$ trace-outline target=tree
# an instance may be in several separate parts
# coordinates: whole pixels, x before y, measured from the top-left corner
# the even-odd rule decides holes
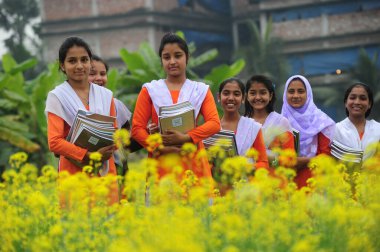
[[[372,59],[365,50],[364,48],[360,48],[359,55],[357,63],[353,68],[351,72],[351,75],[354,80],[360,82],[367,84],[372,89],[374,96],[374,102],[372,111],[370,115],[378,120],[380,119],[380,113],[379,109],[374,109],[380,107],[380,69],[377,64],[379,55],[378,51],[374,53]]]
[[[30,52],[25,48],[24,42],[28,37],[26,33],[26,28],[30,23],[33,19],[39,16],[39,10],[38,5],[36,0],[0,0],[0,27],[6,30],[11,32],[11,36],[5,40],[5,44],[14,58],[17,62],[21,62],[31,57]],[[32,27],[35,32],[38,33],[39,28],[38,24]]]
[[[262,74],[268,76],[275,83],[284,83],[288,75],[288,65],[283,52],[283,43],[281,39],[273,36],[272,31],[272,22],[270,19],[268,22],[264,32],[261,34],[257,24],[251,20],[247,22],[247,24],[250,31],[250,44],[246,46],[242,46],[237,50],[236,55],[245,59],[246,63],[246,67],[243,73],[249,77],[255,74]]]

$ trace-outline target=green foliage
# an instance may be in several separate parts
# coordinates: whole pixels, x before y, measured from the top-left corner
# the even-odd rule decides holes
[[[248,21],[247,23],[250,30],[251,43],[247,46],[241,46],[235,54],[239,57],[243,57],[247,63],[247,67],[245,68],[244,75],[251,76],[255,74],[262,74],[267,76],[272,79],[274,83],[284,83],[288,75],[288,65],[283,52],[283,43],[281,39],[273,36],[272,31],[272,21],[269,20],[265,29],[262,34],[257,25],[252,21]]]
[[[2,66],[3,72],[0,72],[0,106],[1,110],[0,115],[0,147],[3,149],[10,149],[14,146],[30,153],[34,152],[31,158],[38,164],[53,163],[51,157],[52,155],[48,149],[46,138],[47,134],[47,126],[45,112],[45,103],[48,92],[64,80],[63,75],[57,71],[59,65],[55,64],[48,65],[48,69],[31,81],[24,81],[23,72],[27,71],[36,66],[37,60],[33,58],[18,64],[10,54],[5,54],[2,59]],[[0,159],[0,165],[4,165],[5,161]]]
[[[22,123],[23,116],[19,109],[23,107],[27,107],[28,97],[23,88],[24,83],[25,81],[21,72],[33,66],[38,62],[34,59],[30,59],[18,65],[13,58],[9,54],[5,54],[2,59],[2,63],[4,72],[0,72],[1,77],[0,82],[1,91],[0,92],[0,106],[1,110],[0,115],[0,140],[5,141],[26,151],[31,152],[39,150],[40,146],[32,141],[33,136],[30,132],[28,127]]]

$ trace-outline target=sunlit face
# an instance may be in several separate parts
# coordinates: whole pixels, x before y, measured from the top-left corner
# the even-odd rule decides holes
[[[220,102],[222,107],[224,111],[224,113],[229,112],[227,113],[233,112],[237,112],[239,109],[242,103],[244,97],[242,92],[237,82],[233,81],[226,84],[219,95]]]
[[[365,114],[367,111],[371,106],[368,95],[367,91],[362,87],[361,86],[357,86],[352,89],[347,98],[347,100],[345,104],[346,109],[348,110],[350,118],[351,117],[365,117]]]
[[[91,63],[91,67],[89,77],[89,81],[93,83],[97,84],[101,86],[106,86],[108,80],[107,77],[107,71],[105,65],[100,61],[93,60]]]
[[[88,81],[88,77],[90,70],[91,65],[90,60],[89,54],[88,53],[84,47],[74,46],[67,51],[66,57],[63,63],[59,64],[61,68],[65,73],[69,82],[77,82]]]
[[[255,82],[253,83],[252,83],[248,91],[247,95],[247,99],[249,103],[252,107],[254,111],[265,110],[268,105],[272,99],[273,95],[273,94],[269,92],[269,91],[263,83]]]
[[[304,83],[299,80],[294,80],[289,84],[286,95],[288,104],[294,108],[300,108],[306,103],[307,97],[307,93]]]
[[[186,68],[187,62],[186,57],[186,53],[179,47],[177,43],[169,43],[164,46],[161,56],[161,59],[164,70],[168,76],[174,77],[178,77],[186,74]]]

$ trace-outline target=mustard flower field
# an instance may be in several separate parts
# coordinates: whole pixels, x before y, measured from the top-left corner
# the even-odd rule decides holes
[[[3,175],[3,181],[0,185],[0,210],[2,214],[0,221],[0,251],[7,251],[380,251],[380,156],[367,160],[362,169],[340,163],[326,156],[320,156],[312,160],[311,167],[315,176],[309,180],[309,186],[299,190],[291,180],[296,172],[287,168],[293,161],[294,155],[282,152],[280,166],[270,175],[266,169],[259,169],[252,173],[247,167],[247,159],[243,157],[228,158],[221,166],[221,171],[226,174],[219,184],[198,178],[190,171],[183,171],[181,164],[185,160],[198,158],[206,153],[198,152],[188,144],[179,156],[169,156],[164,159],[145,159],[138,163],[129,164],[129,170],[125,177],[108,176],[104,177],[92,176],[88,171],[71,175],[64,173],[58,174],[56,168],[51,166],[42,167],[40,171],[28,162],[26,153],[16,153],[10,157],[9,168]],[[116,180],[122,196],[120,203],[111,204],[108,197]],[[167,175],[159,179],[156,168],[163,162],[171,168]],[[208,155],[221,155],[218,150],[211,150]],[[255,152],[251,151],[250,155],[254,158]],[[222,183],[229,180],[229,184]]]

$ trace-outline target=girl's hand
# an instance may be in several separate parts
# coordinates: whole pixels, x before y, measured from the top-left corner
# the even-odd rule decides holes
[[[181,133],[181,132],[174,130],[168,130],[162,134],[162,138],[164,146],[180,146],[185,143],[187,142],[191,142],[191,139],[189,135]]]
[[[114,152],[117,149],[115,144],[101,148],[96,152],[100,152],[98,153],[102,154],[102,159],[101,161],[103,162],[110,159],[112,156]]]
[[[149,123],[147,126],[147,131],[148,129],[149,134],[159,133],[159,128],[157,124],[153,123]]]

